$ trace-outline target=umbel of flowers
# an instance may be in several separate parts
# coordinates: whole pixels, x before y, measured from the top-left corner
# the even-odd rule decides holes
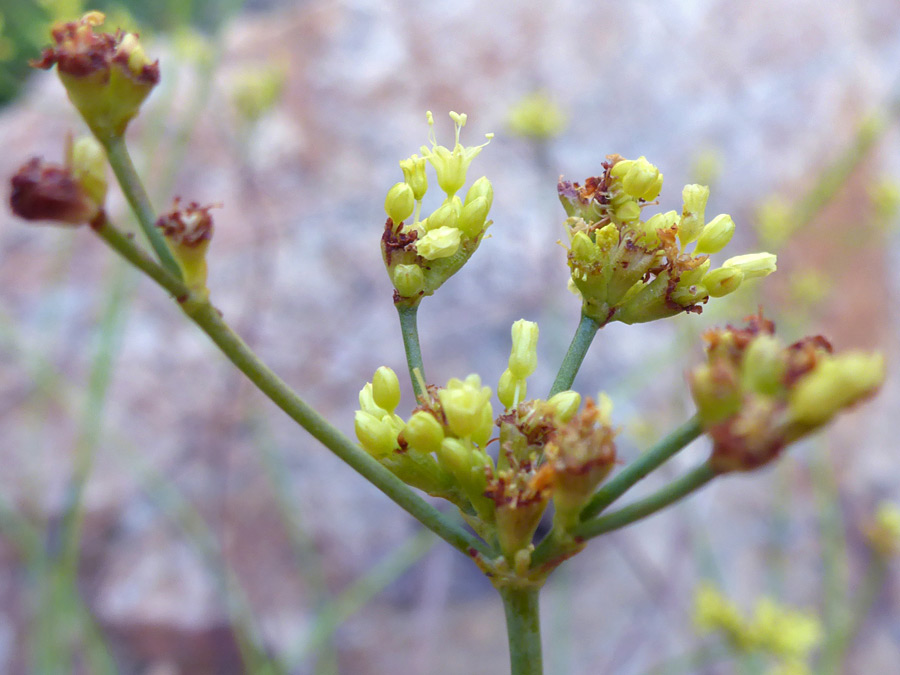
[[[689,377],[692,394],[705,429],[713,441],[712,466],[720,473],[755,469],[777,458],[785,446],[827,423],[838,412],[874,394],[883,382],[885,369],[883,355],[852,350],[836,356],[828,340],[821,336],[810,336],[785,347],[774,335],[774,324],[760,313],[750,318],[746,327],[709,330],[705,335],[707,362],[695,368]]]
[[[485,176],[472,183],[462,199],[459,194],[465,185],[469,166],[485,145],[463,147],[460,142],[460,133],[467,120],[467,115],[454,112],[449,113],[455,125],[455,141],[452,149],[437,144],[433,115],[429,111],[426,118],[430,127],[430,146],[421,146],[422,156],[415,154],[399,163],[405,179],[388,190],[384,208],[388,216],[381,244],[384,262],[395,290],[394,299],[397,306],[416,307],[423,297],[431,294],[462,267],[478,247],[491,222],[488,218],[493,198],[493,187]],[[428,188],[426,163],[430,163],[436,174],[438,186],[444,197],[439,206],[426,218],[421,218],[422,201]],[[494,134],[487,134],[488,143]]]
[[[589,399],[580,414],[581,396],[574,391],[564,391],[546,399],[524,400],[525,382],[536,366],[538,326],[520,319],[512,327],[513,344],[507,370],[502,374],[497,392],[504,410],[495,418],[491,391],[475,373],[462,380],[452,378],[445,387],[430,386],[406,421],[394,412],[401,398],[398,378],[390,368],[380,367],[360,393],[360,409],[356,412],[355,431],[363,448],[408,483],[454,503],[474,529],[487,540],[497,542],[508,562],[523,571],[528,567],[534,532],[551,499],[555,504],[558,522],[564,529],[576,526],[579,512],[616,461],[614,432],[610,426],[608,398],[600,410]],[[488,452],[494,442],[497,451]]]
[[[710,190],[706,186],[688,185],[683,189],[683,212],[669,211],[644,219],[644,209],[658,198],[663,184],[663,175],[645,158],[627,160],[618,155],[608,155],[602,176],[589,178],[582,185],[561,180],[558,185],[559,197],[568,216],[565,225],[569,237],[568,256],[572,284],[583,300],[583,314],[602,326],[614,320],[630,324],[651,321],[684,312],[699,312],[710,297],[720,297],[735,291],[747,279],[766,276],[775,270],[776,256],[766,253],[749,254],[730,258],[713,270],[708,256],[724,249],[734,233],[735,223],[729,215],[721,214],[707,222],[704,215]]]

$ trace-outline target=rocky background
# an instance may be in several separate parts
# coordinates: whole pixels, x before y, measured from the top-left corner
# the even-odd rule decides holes
[[[324,414],[350,434],[358,389],[382,363],[405,372],[402,346],[378,247],[386,188],[401,178],[397,163],[426,141],[425,109],[435,111],[439,142],[451,142],[448,109],[469,113],[464,143],[497,133],[471,170],[494,181],[493,233],[463,271],[423,305],[418,319],[429,377],[438,383],[476,371],[494,385],[508,357],[510,324],[521,317],[541,322],[540,365],[530,384],[534,393],[547,390],[579,317],[578,303],[568,292],[555,179],[594,176],[607,153],[649,157],[666,175],[660,209],[680,208],[680,188],[717,163],[709,212],[731,212],[740,229],[730,251],[756,250],[757,207],[773,194],[800,205],[828,166],[852,168],[813,220],[782,245],[777,277],[703,313],[644,326],[609,326],[600,333],[575,385],[588,395],[604,389],[614,397],[625,460],[691,415],[682,374],[700,358],[699,333],[710,324],[738,320],[762,302],[788,337],[823,332],[840,348],[877,348],[887,352],[892,371],[880,397],[765,472],[719,481],[680,507],[594,544],[555,575],[542,599],[548,674],[642,673],[668,663],[671,672],[734,673],[729,660],[678,661],[715,641],[698,635],[689,618],[697,581],[709,577],[745,608],[764,593],[824,616],[837,596],[824,580],[837,578],[839,593],[859,591],[868,554],[861,527],[882,499],[898,500],[900,476],[896,461],[898,275],[896,228],[876,226],[869,191],[884,175],[900,177],[895,97],[900,79],[900,5],[890,0],[607,2],[424,2],[308,0],[237,16],[208,44],[175,37],[148,47],[162,58],[163,80],[130,133],[133,149],[160,210],[175,196],[218,204],[209,283],[216,306],[267,362]],[[27,226],[2,211],[0,234],[0,673],[27,673],[56,649],[80,654],[100,634],[119,672],[160,675],[253,672],[241,662],[239,634],[284,658],[296,673],[501,673],[508,668],[502,609],[488,583],[458,553],[420,533],[416,523],[298,429],[241,378],[156,287],[119,263],[89,232]],[[83,130],[53,74],[38,73],[18,102],[0,112],[0,174],[9,175],[32,154],[60,159],[66,132]],[[847,672],[889,672],[900,657],[900,586],[894,564],[852,648]],[[78,603],[56,588],[51,560],[80,459],[93,455],[86,486]],[[564,133],[544,144],[508,133],[509,110],[536,88],[545,90],[569,117]],[[253,123],[241,119],[232,101],[237,81],[259,67],[283,69],[286,79],[278,104]],[[671,477],[707,452],[699,441],[661,473]],[[88,658],[77,657],[70,672],[97,672]],[[111,210],[124,225],[130,218],[116,193]]]

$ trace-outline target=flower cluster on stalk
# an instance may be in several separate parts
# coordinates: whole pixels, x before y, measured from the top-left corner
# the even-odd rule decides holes
[[[614,320],[630,324],[656,320],[684,312],[699,313],[709,297],[720,297],[733,292],[747,279],[766,276],[775,270],[776,257],[767,253],[748,254],[730,258],[713,270],[708,256],[725,248],[734,233],[735,223],[729,215],[721,214],[707,222],[704,216],[710,189],[700,185],[684,186],[682,212],[670,211],[644,219],[644,209],[660,195],[664,176],[645,157],[629,160],[611,154],[603,164],[602,176],[588,178],[583,185],[562,180],[558,184],[559,197],[568,216],[565,225],[569,237],[568,256],[572,285],[583,300],[583,313],[602,326]],[[686,250],[693,243],[693,251]]]

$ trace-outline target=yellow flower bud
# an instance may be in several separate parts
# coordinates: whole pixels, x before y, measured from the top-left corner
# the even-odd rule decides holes
[[[801,378],[790,392],[789,407],[792,419],[798,423],[813,427],[823,424],[837,412],[873,394],[882,384],[885,374],[884,358],[881,354],[852,351],[836,356],[823,358],[812,371]]]
[[[376,458],[385,456],[396,450],[396,435],[388,423],[369,413],[360,410],[355,413],[354,424],[355,433],[363,448]]]
[[[395,288],[401,297],[411,298],[416,296],[424,290],[425,281],[424,272],[418,265],[408,264],[399,264],[394,267],[392,274],[392,280]]]
[[[675,210],[655,215],[642,224],[641,228],[644,233],[644,237],[643,242],[646,247],[651,248],[659,244],[658,230],[670,228],[678,222],[679,216]]]
[[[75,140],[71,147],[69,162],[73,178],[80,183],[83,189],[95,203],[102,206],[104,204],[107,190],[107,159],[104,149],[93,136],[84,135]]]
[[[473,433],[471,437],[475,443],[482,447],[486,446],[491,437],[494,427],[494,418],[492,405],[489,401],[482,409],[480,424]],[[525,397],[525,383],[523,382],[522,392],[521,396]]]
[[[422,454],[436,453],[440,450],[441,444],[444,439],[444,432],[442,426],[431,412],[420,411],[413,414],[410,418],[401,434],[401,438],[406,442],[410,451]]]
[[[756,337],[746,348],[741,364],[741,382],[743,387],[759,394],[775,396],[784,388],[783,379],[787,366],[785,358],[786,354],[778,339],[770,335],[763,334]]]
[[[641,157],[626,164],[627,169],[619,169],[619,173],[622,174],[622,185],[625,192],[636,199],[642,199],[646,201],[652,201],[658,196],[662,186],[662,176],[657,167],[650,163],[645,157]],[[627,161],[616,164],[614,169],[627,162]]]
[[[392,414],[400,401],[401,395],[399,379],[394,371],[390,368],[386,366],[381,366],[375,372],[372,382],[372,387],[373,399],[376,405]]]
[[[379,420],[389,415],[388,411],[382,408],[375,403],[372,383],[370,382],[365,384],[360,391],[358,399],[361,410],[374,416]]]
[[[470,437],[483,426],[484,414],[484,408],[490,406],[491,391],[489,387],[482,387],[480,377],[472,373],[463,381],[454,378],[449,381],[446,388],[439,390],[438,397],[449,427],[460,438]]]
[[[512,335],[512,348],[508,363],[509,369],[516,379],[524,380],[532,374],[536,368],[537,362],[537,344],[539,332],[539,328],[537,323],[521,319],[513,323],[511,331]]]
[[[735,224],[730,215],[725,214],[721,214],[705,225],[697,241],[695,253],[707,254],[711,254],[719,252],[730,242],[735,230]]]
[[[524,400],[526,393],[526,381],[517,379],[510,369],[506,369],[501,376],[498,383],[497,392],[498,398],[507,410],[511,408]]]
[[[444,226],[430,231],[416,242],[416,248],[418,255],[428,260],[433,260],[450,257],[455,254],[459,248],[461,240],[461,233],[459,229]]]
[[[581,403],[581,395],[577,392],[571,390],[568,390],[557,393],[546,401],[554,410],[556,418],[560,423],[564,424],[570,421],[578,411]]]
[[[459,210],[457,204],[448,200],[432,213],[424,224],[426,231],[439,229],[443,227],[457,228],[459,217]]]
[[[467,192],[464,204],[468,205],[476,199],[483,196],[486,200],[488,205],[488,211],[491,207],[493,199],[493,189],[490,181],[487,177],[483,176],[475,181]]]
[[[730,258],[723,263],[723,267],[729,267],[736,268],[741,270],[745,279],[759,278],[767,276],[776,270],[777,256],[773,254],[763,252],[741,255]]]
[[[678,235],[683,247],[695,240],[699,235],[703,227],[705,218],[705,210],[709,195],[709,187],[701,185],[691,184],[684,187],[682,194],[684,204],[682,214],[682,219],[678,229]]]
[[[417,201],[422,199],[427,190],[428,184],[426,170],[426,159],[415,154],[411,155],[413,156],[399,162],[406,183],[411,187],[414,197]]]
[[[615,217],[624,222],[638,220],[641,214],[641,209],[637,202],[629,200],[620,206],[615,210]]]
[[[415,206],[415,200],[412,188],[406,182],[398,182],[390,188],[386,197],[384,207],[387,214],[395,224],[399,224],[408,218],[413,213]]]
[[[572,254],[576,262],[587,265],[598,261],[600,257],[600,249],[591,239],[589,235],[583,231],[579,231],[572,237],[571,246]]]
[[[722,297],[736,291],[740,286],[744,279],[744,275],[740,268],[734,267],[723,267],[711,271],[704,275],[701,282],[708,292],[711,297]]]
[[[488,201],[485,197],[478,197],[466,204],[461,211],[458,222],[458,228],[469,238],[476,238],[483,232],[490,205]]]

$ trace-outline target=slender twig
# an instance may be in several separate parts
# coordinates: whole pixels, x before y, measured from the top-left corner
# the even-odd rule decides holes
[[[425,395],[420,383],[425,381],[425,375],[417,326],[417,313],[418,307],[397,306],[402,336],[410,377],[417,401]],[[418,369],[419,377],[415,376]]]
[[[105,148],[110,165],[128,202],[136,216],[142,230],[165,270],[180,280],[182,275],[180,268],[155,224],[156,216],[150,200],[136,171],[123,136],[112,136],[98,138]]]
[[[536,548],[532,556],[532,569],[536,570],[546,566],[559,557],[563,558],[572,553],[572,543],[579,547],[588,539],[619,529],[644,518],[687,496],[703,486],[718,474],[707,461],[680,478],[665,486],[649,496],[602,517],[587,521],[582,523],[564,537],[553,529]]]
[[[621,528],[639,520],[647,517],[696,491],[718,475],[709,462],[705,462],[688,473],[645,498],[602,517],[582,523],[572,532],[573,536],[583,541]]]
[[[575,334],[548,396],[570,389],[591,344],[600,326],[598,322],[583,314]]]
[[[596,516],[638,482],[696,439],[704,432],[699,418],[695,416],[667,435],[626,467],[598,491],[594,495],[582,511],[580,517],[584,521]]]
[[[534,587],[517,588],[508,587],[499,589],[504,606],[510,650],[511,675],[539,675],[543,674],[541,636],[539,610],[539,589]]]
[[[472,557],[479,553],[491,557],[495,554],[487,545],[452,522],[434,507],[420,497],[398,478],[343,434],[297,395],[287,384],[271,371],[224,321],[217,309],[207,301],[196,297],[181,281],[171,276],[137,247],[131,239],[117,230],[102,217],[91,226],[111,247],[175,296],[185,312],[212,340],[232,363],[242,372],[271,400],[314,437],[429,529],[468,556]]]

